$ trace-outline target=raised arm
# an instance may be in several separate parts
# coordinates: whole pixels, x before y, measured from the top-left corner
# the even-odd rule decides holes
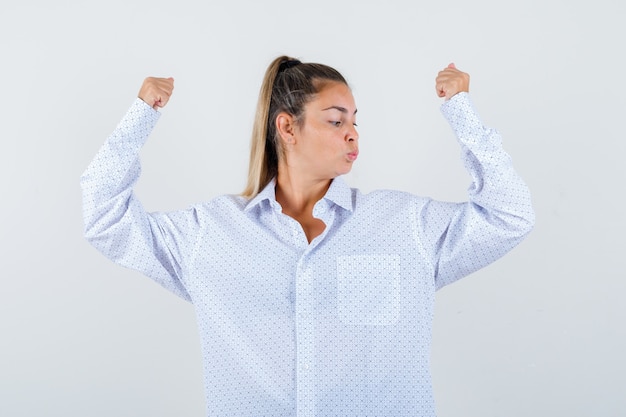
[[[94,247],[116,263],[142,272],[184,299],[190,300],[182,279],[179,251],[181,237],[178,231],[172,224],[185,224],[185,214],[161,215],[147,213],[133,193],[133,187],[140,175],[139,152],[161,115],[156,109],[166,105],[173,91],[173,78],[147,78],[142,85],[139,95],[117,127],[106,141],[81,177],[81,186],[83,194],[83,209],[85,237]]]
[[[434,257],[436,287],[440,288],[493,262],[522,241],[535,224],[529,189],[513,167],[510,156],[504,151],[499,133],[483,125],[469,97],[469,76],[450,64],[436,77],[436,91],[438,96],[447,99],[442,106],[442,112],[453,130],[461,147],[462,160],[472,179],[466,203],[453,204],[432,201],[423,207],[418,217],[418,232],[425,236]]]

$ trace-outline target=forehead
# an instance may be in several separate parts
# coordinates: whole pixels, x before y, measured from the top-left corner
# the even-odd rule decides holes
[[[351,90],[346,84],[338,82],[330,82],[322,87],[322,88],[309,103],[309,108],[320,110],[326,109],[330,107],[341,107],[347,109],[350,114],[354,113],[356,110],[356,105]]]

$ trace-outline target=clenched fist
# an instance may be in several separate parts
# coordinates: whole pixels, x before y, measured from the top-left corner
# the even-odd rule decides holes
[[[451,62],[446,68],[439,72],[436,78],[436,92],[439,97],[444,97],[448,101],[451,97],[460,92],[469,92],[469,74],[463,72],[457,69],[455,65]]]
[[[172,94],[174,87],[174,80],[172,77],[168,78],[147,77],[144,81],[138,95],[139,98],[155,109],[164,107]]]

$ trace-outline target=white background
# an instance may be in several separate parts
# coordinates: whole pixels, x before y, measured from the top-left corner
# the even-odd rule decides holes
[[[624,166],[625,4],[622,0],[501,2],[496,0],[419,2],[406,0],[370,1],[260,1],[202,2],[128,1],[82,2],[41,0],[29,2],[2,2],[0,9],[0,246],[0,416],[201,416],[204,412],[200,351],[193,308],[139,274],[114,265],[90,247],[83,238],[79,176],[135,97],[144,76],[175,76],[176,92],[142,154],[144,172],[136,190],[149,211],[179,209],[222,193],[238,193],[244,185],[252,120],[263,71],[275,56],[285,54],[334,66],[348,78],[358,103],[362,153],[347,181],[360,189],[393,188],[453,201],[464,200],[469,177],[463,171],[456,142],[441,115],[433,84],[436,73],[451,61],[472,75],[471,94],[486,124],[498,128],[516,166],[531,188],[537,216],[537,226],[527,240],[501,260],[438,293],[432,363],[439,416],[625,416],[626,361],[624,235]]]

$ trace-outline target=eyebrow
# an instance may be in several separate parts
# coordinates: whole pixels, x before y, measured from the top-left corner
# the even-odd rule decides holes
[[[339,106],[331,106],[322,110],[323,111],[334,109],[339,111],[343,113],[348,113],[348,111],[346,108]],[[356,114],[358,110],[357,108],[354,112],[354,114]]]

